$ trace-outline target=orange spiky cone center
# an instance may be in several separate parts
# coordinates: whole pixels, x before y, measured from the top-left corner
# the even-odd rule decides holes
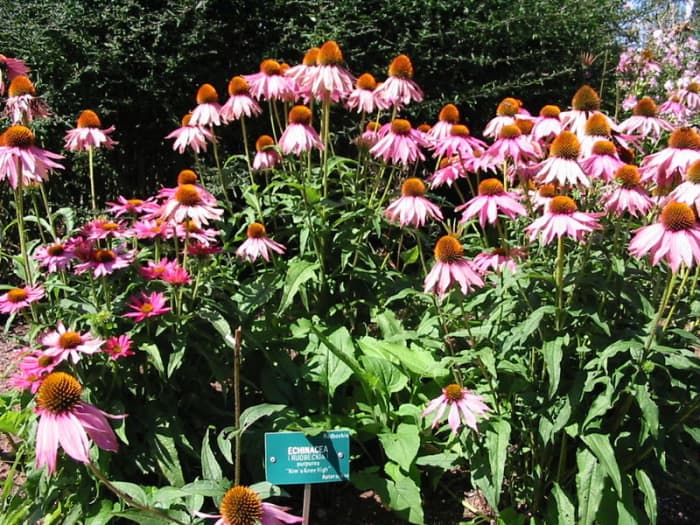
[[[29,148],[34,145],[34,135],[30,129],[21,125],[13,125],[7,129],[3,135],[7,147]]]
[[[248,488],[243,486],[236,486],[228,490],[222,500],[220,506],[220,513],[224,521],[228,525],[254,525],[261,521],[263,513],[262,503],[259,497],[255,492]]]
[[[417,130],[423,132],[423,133],[427,133],[431,130],[432,126],[430,124],[426,123],[421,123],[417,128]]]
[[[54,244],[47,249],[47,253],[51,256],[60,256],[64,254],[65,253],[65,249],[63,245],[61,244]]]
[[[470,137],[470,132],[469,128],[465,125],[459,124],[454,124],[450,130],[450,136],[466,137]]]
[[[82,339],[78,333],[73,331],[66,331],[60,335],[58,345],[63,349],[71,349],[75,348],[81,344]]]
[[[312,115],[312,111],[308,107],[301,105],[297,105],[292,108],[289,113],[288,119],[290,123],[296,124],[309,125],[311,121]]]
[[[175,192],[174,197],[177,201],[183,205],[188,206],[194,206],[198,205],[202,202],[200,193],[196,186],[192,184],[180,184]]]
[[[54,414],[59,414],[67,412],[73,409],[76,404],[80,402],[80,398],[82,391],[82,387],[78,381],[73,376],[63,372],[52,372],[44,378],[38,390],[36,401],[38,407]]]
[[[260,152],[274,145],[274,140],[271,136],[267,135],[261,135],[256,142],[256,151]]]
[[[56,359],[52,356],[46,355],[41,355],[37,360],[38,365],[42,367],[47,367],[51,365],[54,361]]]
[[[531,133],[534,123],[532,120],[520,119],[516,119],[515,124],[521,132],[522,134],[527,135]]]
[[[89,109],[85,109],[87,110],[82,111],[77,120],[77,128],[101,128],[101,121],[97,113]]]
[[[461,243],[455,236],[447,235],[440,238],[437,242],[434,249],[434,254],[437,261],[445,263],[453,263],[461,259],[463,252],[463,248]]]
[[[444,396],[451,402],[458,402],[464,398],[464,393],[462,387],[456,384],[451,384],[443,388]]]
[[[690,83],[689,83],[686,89],[688,91],[693,93],[697,93],[700,92],[700,83],[694,81]]]
[[[558,214],[563,214],[570,215],[577,211],[577,207],[574,200],[567,196],[556,196],[552,198],[549,204],[549,208],[551,213]]]
[[[696,218],[692,208],[687,204],[679,202],[671,202],[665,206],[661,213],[660,220],[661,222],[667,230],[677,231],[689,229],[694,225]]]
[[[481,181],[478,187],[478,191],[479,195],[489,196],[502,194],[505,191],[504,186],[498,179],[494,178],[489,178]]]
[[[256,238],[254,239],[262,238],[266,236],[266,230],[263,224],[256,222],[252,222],[247,228],[246,234],[248,238]]]
[[[539,195],[544,198],[553,198],[556,194],[556,186],[552,183],[546,183],[539,187],[538,192]]]
[[[218,102],[218,94],[215,88],[210,84],[206,83],[199,87],[197,92],[196,99],[197,104],[212,104]]]
[[[615,174],[615,178],[623,187],[628,188],[633,188],[638,186],[641,178],[638,167],[631,164],[627,164],[619,167]]]
[[[567,159],[576,159],[580,152],[580,144],[578,138],[574,133],[567,131],[562,131],[554,140],[551,145],[550,152],[550,156]]]
[[[373,90],[376,88],[377,84],[375,77],[369,73],[365,73],[359,76],[356,82],[356,86],[358,89],[369,90]]]
[[[394,119],[391,124],[391,130],[394,134],[401,135],[405,135],[409,134],[412,128],[410,122],[404,119]]]
[[[616,152],[615,145],[610,141],[604,140],[600,140],[595,142],[592,148],[592,153],[596,155],[601,155],[614,156]]]
[[[116,259],[116,255],[114,251],[107,249],[96,249],[92,257],[95,262],[100,263],[108,263],[112,262]]]
[[[633,109],[633,114],[637,116],[652,117],[656,117],[658,109],[656,104],[654,102],[650,97],[644,97],[639,100]]]
[[[697,160],[690,164],[686,172],[686,180],[695,184],[700,184],[700,160]]]
[[[679,149],[683,149],[700,150],[700,136],[693,128],[685,127],[683,128],[678,128],[673,131],[669,139],[668,144],[669,147]]]
[[[20,75],[14,78],[10,83],[8,89],[8,93],[9,97],[16,97],[26,95],[36,96],[36,90],[33,84],[28,77]]]
[[[188,113],[182,117],[181,122],[181,126],[184,127],[188,126],[190,122],[192,115],[191,113]]]
[[[148,302],[143,302],[138,308],[141,313],[148,314],[154,311],[154,306],[152,303]]]
[[[322,45],[317,56],[317,64],[322,66],[325,65],[340,65],[343,61],[343,54],[338,44],[334,40],[329,40]]]
[[[453,104],[447,104],[442,107],[439,113],[438,117],[439,121],[455,124],[460,120],[460,114],[458,108]]]
[[[144,203],[142,199],[133,198],[127,200],[127,204],[131,206],[139,206]]]
[[[16,288],[10,289],[7,293],[7,298],[9,302],[14,303],[18,303],[23,301],[27,299],[28,295],[27,291],[22,288]]]
[[[499,138],[504,139],[509,139],[516,138],[522,135],[522,133],[520,129],[517,125],[513,124],[505,125],[501,128],[499,134]]]
[[[192,170],[188,169],[184,169],[179,172],[177,179],[177,185],[189,184],[191,185],[195,184],[198,179],[197,174]]]
[[[498,105],[496,111],[497,116],[515,116],[518,112],[521,106],[520,101],[511,97],[505,97]]]
[[[249,93],[250,86],[248,82],[241,76],[233,76],[229,82],[228,87],[228,93],[230,96],[241,95],[245,95]]]
[[[413,76],[413,67],[410,59],[407,55],[403,54],[393,59],[388,69],[389,76],[395,77],[403,79],[411,79]]]
[[[578,89],[572,99],[572,106],[574,110],[583,111],[596,111],[600,109],[600,98],[596,91],[591,86],[585,85]]]
[[[372,122],[368,122],[365,129],[366,131],[375,132],[375,133],[379,130],[381,126],[378,122],[374,121],[370,121]]]
[[[586,135],[593,136],[610,136],[611,132],[611,127],[606,117],[600,113],[595,113],[589,117],[585,124],[584,130]]]
[[[314,47],[308,50],[303,57],[302,64],[308,67],[317,65],[320,48]]]
[[[414,177],[406,179],[402,184],[401,189],[401,195],[405,197],[422,197],[425,193],[426,189],[425,185],[421,179]]]
[[[260,71],[269,76],[274,76],[283,74],[282,73],[281,67],[280,63],[275,60],[271,59],[265,59],[260,65]]]
[[[558,118],[561,111],[559,107],[555,105],[546,105],[541,108],[539,115],[546,118]]]

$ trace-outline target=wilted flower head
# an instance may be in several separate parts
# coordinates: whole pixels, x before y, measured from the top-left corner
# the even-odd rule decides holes
[[[9,116],[13,123],[18,123],[31,122],[36,119],[46,117],[50,114],[48,107],[45,101],[36,95],[36,90],[30,79],[26,76],[20,75],[11,80],[8,90],[8,96],[4,113],[5,115]]]

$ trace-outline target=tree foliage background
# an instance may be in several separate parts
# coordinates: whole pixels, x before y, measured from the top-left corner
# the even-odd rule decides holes
[[[248,0],[180,0],[100,2],[77,0],[28,0],[3,3],[0,9],[5,24],[0,36],[0,53],[24,59],[32,68],[31,77],[56,114],[44,147],[60,151],[63,132],[73,126],[78,113],[87,107],[98,111],[106,125],[115,125],[119,146],[102,157],[100,189],[105,198],[147,192],[172,181],[177,171],[192,161],[173,152],[164,136],[179,125],[180,118],[195,105],[195,93],[201,82],[213,83],[225,101],[227,82],[232,76],[257,72],[260,61],[268,57],[296,64],[307,49],[334,38],[341,46],[349,69],[357,75],[369,71],[382,81],[391,58],[404,52],[414,61],[415,79],[426,93],[426,102],[409,111],[414,122],[434,122],[443,103],[455,102],[475,134],[479,133],[502,97],[515,95],[534,113],[545,103],[557,103],[566,108],[575,89],[585,81],[602,88],[605,101],[614,103],[610,77],[616,63],[618,47],[634,11],[621,0],[580,0],[572,3],[544,0],[436,0],[417,2],[406,0],[348,0],[344,1],[278,0],[263,2]],[[79,158],[66,173],[64,184],[51,191],[78,192],[83,184]],[[233,129],[220,131],[227,154],[241,152],[239,137]],[[589,67],[582,66],[581,53],[597,58]]]

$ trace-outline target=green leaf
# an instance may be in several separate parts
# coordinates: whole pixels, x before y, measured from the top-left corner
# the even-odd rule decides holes
[[[576,483],[578,506],[578,525],[589,525],[595,522],[595,518],[599,507],[603,492],[603,473],[594,454],[588,448],[582,448],[577,451],[576,459],[578,471],[576,477]]]
[[[659,410],[657,404],[652,400],[646,384],[635,385],[634,394],[642,414],[643,419],[650,432],[653,437],[657,437],[659,428]]]
[[[420,446],[419,430],[417,426],[404,423],[400,423],[395,433],[382,433],[378,435],[380,441],[387,457],[399,465],[404,471],[408,472],[416,457]]]
[[[225,479],[221,479],[217,480],[197,480],[181,487],[180,491],[185,494],[190,495],[195,495],[215,498],[221,498],[230,487],[230,482]]]
[[[558,337],[552,341],[546,341],[543,345],[542,351],[545,367],[548,377],[548,397],[551,399],[556,391],[560,382],[561,368],[561,363],[563,355],[562,347],[568,343],[569,339],[568,335]]]
[[[574,506],[567,494],[562,490],[558,483],[554,482],[552,489],[552,492],[556,503],[557,511],[557,525],[575,525],[575,511]]]
[[[118,489],[129,496],[134,500],[139,503],[144,505],[148,505],[149,501],[148,497],[146,493],[141,486],[129,482],[115,481],[110,482]]]
[[[608,436],[600,434],[588,434],[580,437],[584,442],[596,456],[605,472],[610,478],[617,493],[620,498],[622,497],[622,482],[619,467],[615,457],[614,451],[610,443]]]
[[[179,459],[177,449],[174,438],[169,434],[164,432],[170,432],[170,429],[159,428],[154,437],[156,445],[156,459],[161,471],[171,485],[178,487],[184,485],[184,478]]]
[[[210,428],[207,428],[202,444],[201,453],[201,459],[202,473],[205,479],[222,479],[222,471],[210,446],[209,439],[209,432]]]
[[[350,357],[354,357],[354,347],[351,335],[345,327],[340,327],[329,335],[328,339],[333,345],[335,351],[322,343],[321,344],[310,362],[310,366],[318,366],[317,378],[328,390],[331,396],[339,386],[343,385],[352,375],[353,371],[342,359],[338,357],[337,353],[340,352]]]
[[[311,280],[316,280],[316,273],[320,267],[318,263],[298,259],[290,262],[285,281],[279,307],[277,311],[279,315],[286,310],[291,304],[302,286],[307,282]]]
[[[423,466],[431,466],[440,468],[446,470],[452,468],[460,456],[456,453],[444,452],[443,453],[421,456],[416,459],[416,465]]]
[[[398,367],[385,359],[378,357],[364,355],[360,357],[360,361],[368,375],[371,375],[375,381],[374,388],[381,388],[385,394],[389,394],[397,392],[405,388],[408,382],[408,377],[400,371]]]
[[[524,321],[513,327],[511,334],[504,344],[505,347],[509,347],[517,343],[522,343],[533,333],[539,328],[545,316],[554,314],[556,310],[553,305],[546,305],[540,307],[531,313]]]
[[[187,348],[186,344],[178,344],[169,355],[167,368],[166,375],[168,378],[172,377],[172,374],[179,369],[185,356]]]
[[[409,522],[413,524],[422,525],[424,522],[423,508],[422,507],[420,489],[412,479],[408,477],[404,477],[398,481],[394,482],[388,481],[387,488],[389,496],[389,503],[392,508],[398,511],[408,511],[406,516]]]
[[[657,521],[657,496],[653,484],[644,470],[636,470],[635,475],[641,491],[644,495],[644,508],[650,523],[654,525]]]
[[[510,437],[511,427],[508,421],[500,419],[491,421],[486,429],[484,443],[487,454],[486,463],[481,453],[473,458],[473,466],[472,475],[474,484],[481,489],[492,508],[498,508],[499,499],[504,476],[505,465]]]
[[[149,362],[153,365],[157,372],[162,376],[165,374],[165,369],[159,349],[157,345],[150,343],[147,343],[139,345],[139,350],[143,350],[147,354],[149,358]]]
[[[369,336],[365,336],[358,340],[358,346],[365,355],[380,357],[400,365],[409,371],[421,377],[442,377],[450,373],[439,362],[435,360],[431,352],[416,347],[408,348],[404,344],[375,339]]]
[[[268,416],[287,408],[287,406],[283,404],[270,404],[265,403],[252,406],[243,411],[240,417],[240,422],[241,432],[243,432],[257,421],[263,417]]]

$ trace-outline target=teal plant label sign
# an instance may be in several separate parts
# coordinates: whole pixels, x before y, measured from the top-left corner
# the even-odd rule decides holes
[[[315,436],[308,436],[301,432],[278,432],[265,434],[265,458],[266,480],[271,483],[280,485],[291,484],[311,484],[344,481],[349,479],[349,433],[345,431],[328,431]]]

